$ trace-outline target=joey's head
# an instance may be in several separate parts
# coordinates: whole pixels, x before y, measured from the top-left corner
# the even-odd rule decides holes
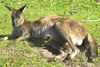
[[[17,27],[24,23],[25,18],[24,17],[23,11],[24,11],[27,5],[26,3],[26,5],[20,8],[21,9],[16,9],[11,7],[5,6],[7,8],[11,11],[12,11],[12,16],[11,14],[12,21],[12,25],[13,27]]]

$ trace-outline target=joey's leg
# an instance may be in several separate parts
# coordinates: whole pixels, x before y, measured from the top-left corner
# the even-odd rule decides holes
[[[55,57],[48,60],[48,62],[58,60],[68,55],[68,53],[65,53],[62,48],[58,45],[56,44],[51,45],[52,47],[60,52],[60,55],[55,56]]]
[[[72,52],[72,51],[67,41],[64,45],[62,45],[63,50],[67,53],[68,52]]]
[[[0,39],[1,40],[6,40],[13,39],[17,37],[17,35],[13,33],[14,34],[12,34],[8,36],[6,36]]]
[[[28,34],[25,34],[21,36],[12,42],[8,44],[13,44],[19,42],[17,41],[28,39],[30,37],[30,33],[26,33]]]
[[[48,35],[46,35],[43,40],[42,39],[41,46],[42,46],[48,43],[51,39],[52,38]]]

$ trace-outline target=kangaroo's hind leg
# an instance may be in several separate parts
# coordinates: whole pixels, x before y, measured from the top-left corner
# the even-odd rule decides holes
[[[69,52],[71,48],[69,46],[67,42],[64,44],[62,45],[65,45],[61,47],[60,45],[50,42],[53,44],[50,44],[55,50],[57,50],[61,53],[53,58],[50,58],[48,61],[48,62],[58,60],[66,56],[68,56],[68,52]],[[42,46],[46,44],[49,44],[49,43],[52,39],[53,38],[49,35],[46,35],[42,41],[41,44]],[[65,51],[66,49],[67,51],[66,53],[63,48],[65,47]]]
[[[60,52],[61,53],[53,58],[51,58],[47,61],[49,62],[52,61],[61,60],[59,59],[64,58],[68,56],[69,54],[70,51],[71,53],[70,49],[71,51],[70,45],[69,47],[68,43],[66,43],[61,45],[65,45],[63,46],[62,47],[57,44],[53,44],[51,45],[52,47]],[[64,46],[66,48],[64,49]],[[65,50],[66,50],[67,51],[63,51]]]

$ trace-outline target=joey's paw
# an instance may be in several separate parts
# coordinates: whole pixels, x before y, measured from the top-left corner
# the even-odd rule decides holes
[[[46,61],[48,62],[52,62],[56,61],[55,58],[50,58]]]
[[[42,42],[38,43],[41,45],[39,46],[43,46],[46,45]]]
[[[45,46],[43,44],[39,43],[38,46],[43,47],[41,46]]]
[[[44,46],[44,44],[41,44],[41,46]]]

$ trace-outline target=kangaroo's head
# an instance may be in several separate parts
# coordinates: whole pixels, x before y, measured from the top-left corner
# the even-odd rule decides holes
[[[27,5],[26,3],[26,5],[20,8],[21,9],[16,9],[11,7],[5,6],[7,8],[11,11],[12,11],[12,16],[11,14],[12,21],[12,25],[13,27],[17,27],[21,25],[22,23],[23,25],[24,20],[25,20],[23,12],[25,9]]]

